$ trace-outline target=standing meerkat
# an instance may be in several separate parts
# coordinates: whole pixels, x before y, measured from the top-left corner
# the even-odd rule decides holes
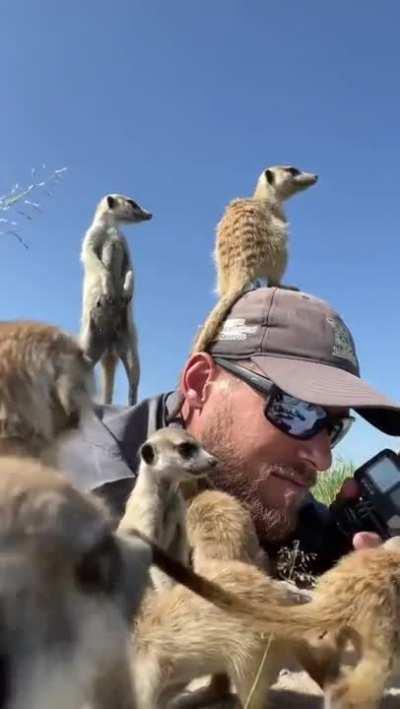
[[[82,350],[74,339],[56,327],[38,322],[24,321],[0,321],[0,455],[12,454],[28,455],[36,457],[46,455],[47,460],[52,461],[52,445],[61,434],[77,426],[81,415],[91,406],[91,395],[94,389],[93,378],[90,365]]]
[[[282,286],[281,280],[286,269],[288,257],[288,224],[283,208],[283,202],[295,194],[315,184],[318,179],[317,175],[303,172],[292,166],[274,166],[264,170],[258,179],[255,191],[251,198],[236,199],[230,203],[217,227],[216,245],[214,255],[217,271],[217,292],[220,300],[212,310],[195,341],[193,352],[205,351],[208,345],[215,339],[226,316],[235,302],[251,284],[260,279],[266,279],[268,286]]]
[[[102,198],[96,209],[93,221],[85,235],[82,245],[81,258],[84,269],[83,292],[83,304],[81,326],[81,344],[94,365],[100,360],[103,378],[102,389],[102,399],[104,404],[110,404],[112,400],[115,372],[118,359],[121,359],[127,375],[129,387],[129,404],[135,404],[137,400],[137,392],[140,375],[140,369],[136,328],[133,320],[132,301],[134,290],[134,273],[127,242],[120,229],[120,224],[134,224],[152,219],[152,215],[130,198],[120,194],[109,194]]]
[[[184,564],[189,564],[189,544],[186,531],[186,506],[179,488],[181,482],[196,479],[209,473],[216,464],[216,459],[208,453],[198,441],[182,428],[169,427],[156,430],[141,447],[139,471],[135,486],[127,502],[124,515],[117,529],[122,532],[134,528],[144,534],[163,549],[171,556]],[[157,589],[165,588],[171,585],[171,579],[156,568],[151,568],[151,574],[154,585]]]

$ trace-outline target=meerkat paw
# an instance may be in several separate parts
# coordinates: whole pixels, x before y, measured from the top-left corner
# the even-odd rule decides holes
[[[132,298],[132,294],[123,294],[120,299],[120,302],[122,306],[126,306],[131,302]]]
[[[98,299],[96,303],[96,307],[99,308],[106,306],[114,305],[116,302],[116,298],[112,295],[105,293],[98,298]]]

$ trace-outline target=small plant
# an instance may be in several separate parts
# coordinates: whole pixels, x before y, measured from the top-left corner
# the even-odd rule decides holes
[[[309,588],[315,586],[315,576],[309,571],[313,561],[316,557],[315,553],[306,553],[300,547],[299,540],[295,540],[290,544],[279,549],[277,556],[275,574],[278,579],[291,581],[300,588]]]
[[[41,192],[52,198],[53,195],[49,188],[53,185],[61,181],[63,173],[68,169],[65,167],[60,169],[54,170],[48,175],[40,179],[34,167],[31,172],[32,180],[28,185],[22,186],[17,183],[8,194],[0,195],[0,234],[9,234],[13,236],[28,250],[28,245],[21,237],[18,230],[18,222],[14,220],[14,215],[18,214],[28,220],[32,220],[34,212],[42,212],[40,204],[36,200],[36,194]],[[42,170],[46,169],[46,165],[42,165]]]

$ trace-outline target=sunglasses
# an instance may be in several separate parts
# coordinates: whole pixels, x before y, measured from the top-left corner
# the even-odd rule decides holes
[[[285,392],[267,378],[232,362],[215,356],[214,361],[220,366],[240,379],[256,390],[268,397],[264,410],[265,418],[281,431],[294,438],[304,440],[312,438],[322,430],[326,430],[329,436],[331,448],[341,441],[348,432],[355,419],[351,416],[342,416],[329,414],[322,406],[310,403],[295,397]]]

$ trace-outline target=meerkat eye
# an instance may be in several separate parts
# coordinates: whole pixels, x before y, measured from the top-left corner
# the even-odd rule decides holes
[[[272,185],[274,181],[274,174],[270,169],[266,169],[268,170],[265,170],[265,176],[268,182],[268,183]]]
[[[139,207],[137,203],[136,203],[132,200],[128,200],[128,202],[132,207],[134,209],[139,209]]]
[[[298,168],[291,167],[287,169],[287,173],[288,172],[294,177],[300,175],[300,170],[296,169]]]
[[[178,451],[182,458],[187,459],[189,459],[197,454],[198,448],[195,444],[189,442],[185,442],[178,445]]]
[[[141,451],[141,456],[145,463],[149,465],[151,465],[154,461],[155,457],[155,453],[154,449],[152,445],[148,443],[146,443],[142,446]]]

